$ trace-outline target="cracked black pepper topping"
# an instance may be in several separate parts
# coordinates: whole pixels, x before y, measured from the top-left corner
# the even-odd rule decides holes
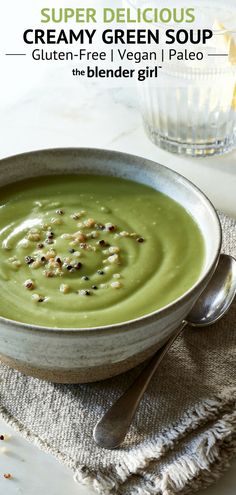
[[[98,241],[98,244],[102,247],[106,247],[107,245],[107,244],[105,240],[102,240]]]
[[[26,256],[25,258],[25,262],[29,265],[33,263],[35,261],[33,257],[29,256]]]
[[[79,261],[75,266],[75,267],[77,270],[81,269],[82,265],[81,261],[80,263]]]

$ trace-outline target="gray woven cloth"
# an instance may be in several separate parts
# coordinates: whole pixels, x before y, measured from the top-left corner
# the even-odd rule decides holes
[[[138,373],[139,368],[102,383],[75,386],[55,385],[25,376],[4,366],[0,365],[0,412],[3,418],[17,429],[28,439],[54,455],[74,472],[75,480],[93,486],[100,494],[139,495],[172,495],[176,493],[190,493],[208,485],[218,478],[227,467],[231,458],[236,455],[236,302],[228,315],[215,326],[199,330],[188,329],[175,343],[152,382],[140,407],[123,447],[115,451],[107,451],[99,448],[93,443],[92,434],[94,425],[107,408],[125,389]],[[236,256],[236,221],[221,215],[224,237],[223,251]]]

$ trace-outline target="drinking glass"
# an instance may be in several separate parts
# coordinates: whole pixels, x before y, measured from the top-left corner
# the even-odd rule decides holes
[[[164,26],[159,24],[151,27],[162,30],[162,38],[165,30],[171,27],[175,29],[193,29],[197,34],[197,29],[213,29],[214,36],[205,44],[195,45],[179,45],[159,46],[156,50],[164,50],[164,62],[159,64],[161,66],[156,79],[147,78],[144,82],[138,82],[138,87],[144,126],[149,137],[157,145],[171,152],[180,153],[192,156],[204,156],[224,153],[236,147],[236,6],[231,2],[225,3],[223,9],[218,1],[211,0],[210,5],[200,1],[193,2],[197,15],[197,22],[188,26],[180,24]],[[185,54],[186,59],[182,60],[173,59],[169,60],[170,48]],[[187,58],[190,51],[203,53],[203,60],[195,60]],[[141,0],[129,2],[133,9],[148,3]]]

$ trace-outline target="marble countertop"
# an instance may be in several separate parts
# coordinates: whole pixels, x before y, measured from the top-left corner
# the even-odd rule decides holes
[[[137,105],[137,98],[134,88],[119,89],[121,88],[105,89],[99,84],[81,83],[71,78],[64,82],[59,69],[42,74],[39,81],[35,76],[27,87],[20,85],[15,92],[13,87],[0,101],[0,158],[13,154],[36,149],[53,147],[86,146],[119,150],[150,158],[176,170],[197,184],[209,197],[217,208],[236,218],[236,151],[225,156],[200,159],[194,159],[172,155],[154,146],[145,135]],[[74,483],[71,472],[49,455],[42,452],[36,447],[28,443],[1,420],[0,425],[0,433],[11,433],[11,439],[0,444],[0,492],[9,495],[40,495],[45,492],[54,495],[74,494],[93,495],[91,490]],[[205,491],[204,495],[235,495],[236,461],[231,468],[215,486]],[[3,478],[3,472],[11,472],[14,479],[8,480]],[[21,73],[17,77],[20,81]]]

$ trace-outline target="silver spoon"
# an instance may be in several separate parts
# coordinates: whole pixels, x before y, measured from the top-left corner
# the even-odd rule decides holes
[[[117,400],[99,421],[94,429],[93,436],[96,443],[103,448],[112,449],[117,447],[123,442],[139,404],[154,374],[168,351],[174,342],[183,330],[186,325],[196,327],[200,327],[212,325],[221,318],[226,313],[234,299],[236,292],[236,261],[233,257],[222,254],[220,256],[218,265],[209,283],[176,333],[154,356],[127,391]]]

